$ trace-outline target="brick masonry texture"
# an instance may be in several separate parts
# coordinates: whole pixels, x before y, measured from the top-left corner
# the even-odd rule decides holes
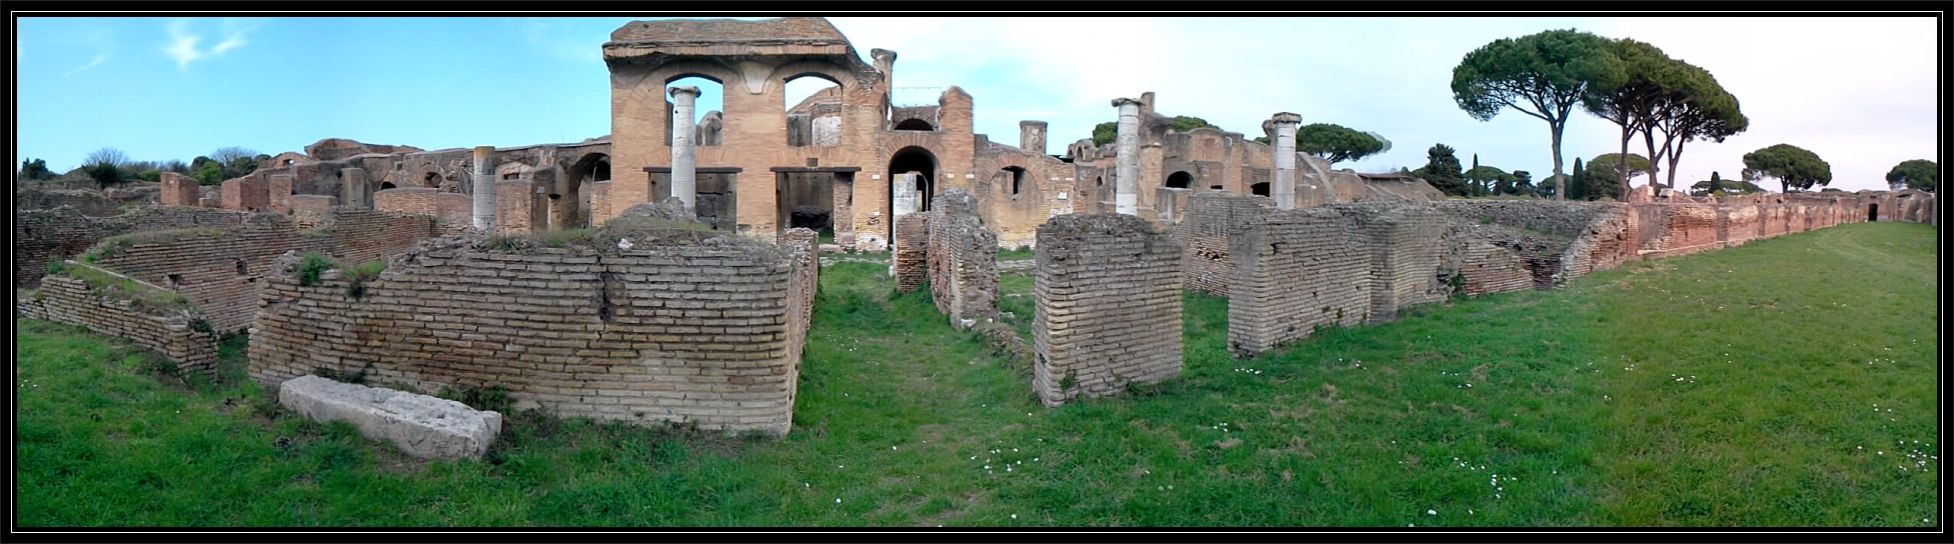
[[[258,310],[261,281],[274,258],[287,252],[317,251],[348,265],[386,258],[404,251],[432,234],[432,222],[427,218],[334,207],[316,229],[300,232],[290,218],[275,214],[252,214],[236,227],[175,229],[139,232],[107,238],[88,251],[99,256],[95,265],[180,292],[205,314],[214,329],[221,332],[241,329],[250,326]]]
[[[895,223],[892,268],[897,292],[911,292],[921,287],[929,277],[928,249],[929,243],[929,213],[911,213],[899,217]]]
[[[1184,289],[1219,296],[1228,296],[1228,280],[1233,268],[1228,260],[1228,232],[1239,225],[1259,222],[1274,209],[1274,201],[1267,197],[1216,192],[1198,192],[1189,196],[1182,220],[1173,230],[1173,234],[1183,247],[1182,278]]]
[[[317,285],[301,286],[294,274],[297,256],[280,257],[269,277],[250,350],[252,378],[268,386],[324,368],[353,373],[371,364],[370,383],[401,383],[432,392],[451,387],[505,386],[519,402],[563,415],[641,423],[696,423],[700,428],[761,431],[778,435],[788,431],[813,275],[798,269],[816,264],[773,243],[727,236],[694,243],[635,237],[632,249],[576,247],[491,251],[481,236],[457,236],[434,239],[397,258],[354,299],[341,272],[329,270]]]
[[[1120,393],[1130,384],[1154,383],[1179,376],[1182,367],[1180,274],[1181,247],[1138,217],[1102,214],[1078,214],[1055,217],[1037,229],[1036,247],[1033,389],[1048,407],[1079,397],[1093,397]]]
[[[1436,272],[1439,268],[1445,217],[1432,206],[1371,203],[1364,204],[1338,205],[1331,207],[1351,220],[1358,235],[1357,241],[1367,248],[1370,259],[1369,267],[1371,304],[1365,322],[1375,323],[1393,320],[1402,307],[1445,301],[1450,287],[1439,281]]]
[[[1354,224],[1335,208],[1320,207],[1273,212],[1263,222],[1235,229],[1230,235],[1229,258],[1233,267],[1229,289],[1229,348],[1235,354],[1256,354],[1288,341],[1307,337],[1317,326],[1332,325],[1350,326],[1364,322],[1371,303],[1371,253],[1364,248]]]
[[[996,267],[998,236],[984,227],[983,222],[973,208],[974,200],[960,191],[954,190],[939,197],[942,205],[928,213],[927,227],[928,239],[926,257],[933,300],[938,310],[948,318],[952,327],[966,329],[965,320],[973,325],[996,317],[998,273]]]
[[[138,208],[117,216],[105,217],[88,217],[71,207],[61,207],[45,210],[16,210],[14,218],[14,275],[17,288],[35,285],[44,276],[47,263],[56,262],[77,256],[102,239],[114,235],[138,231],[177,228],[230,226],[240,223],[246,214],[238,212],[203,208],[168,206]]]
[[[190,325],[200,315],[193,311],[155,312],[144,310],[130,301],[111,298],[93,291],[85,280],[62,275],[46,277],[31,297],[15,301],[17,312],[24,318],[47,320],[83,326],[95,333],[126,339],[139,346],[159,353],[175,362],[180,373],[214,374],[217,359],[217,340],[213,334],[196,330]]]

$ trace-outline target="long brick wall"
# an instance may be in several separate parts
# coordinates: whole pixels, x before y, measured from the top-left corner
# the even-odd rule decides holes
[[[1718,233],[1723,230],[1720,225],[1720,214],[1715,204],[1636,204],[1642,240],[1640,252],[1664,257],[1676,256],[1718,249],[1725,246]],[[1807,228],[1801,206],[1793,206],[1790,231],[1801,231]]]
[[[939,312],[945,315],[953,327],[963,329],[997,316],[998,273],[996,265],[999,242],[996,234],[984,227],[978,215],[966,207],[946,204],[927,213],[927,267],[933,300]],[[899,226],[907,216],[897,221]]]
[[[1034,332],[1035,357],[1032,387],[1046,406],[1055,406],[1074,398],[1117,394],[1130,384],[1153,383],[1179,376],[1182,367],[1180,271],[1181,247],[1138,217],[1101,214],[1077,214],[1059,216],[1038,227],[1035,248]]]
[[[456,234],[472,225],[472,201],[469,195],[450,192],[442,192],[437,189],[416,187],[387,189],[375,192],[373,196],[374,211],[385,212],[407,215],[428,215],[436,218],[438,229],[444,234]]]
[[[404,252],[420,241],[437,235],[438,220],[431,216],[401,214],[343,207],[337,207],[330,210],[314,232],[306,233],[311,240],[307,248],[329,254],[333,259],[347,265],[386,259]]]
[[[1228,282],[1233,269],[1228,260],[1228,234],[1231,229],[1243,224],[1258,222],[1275,209],[1273,200],[1267,197],[1216,192],[1196,192],[1190,196],[1180,222],[1172,232],[1183,248],[1181,270],[1184,289],[1219,296],[1228,296]]]
[[[634,236],[632,249],[573,247],[491,252],[479,236],[437,238],[398,258],[354,300],[341,273],[328,271],[317,285],[301,286],[294,274],[297,256],[280,257],[269,277],[251,346],[250,376],[268,386],[322,368],[354,373],[371,364],[372,383],[402,383],[433,392],[448,387],[505,386],[518,401],[562,415],[645,423],[682,421],[710,429],[752,430],[784,435],[790,426],[800,340],[805,335],[812,274],[796,269],[814,266],[813,258],[798,259],[776,244],[730,236],[688,244]]]
[[[213,375],[217,362],[217,340],[213,334],[196,330],[192,323],[201,316],[194,311],[158,312],[146,310],[126,299],[117,299],[92,289],[86,280],[66,275],[48,276],[30,298],[16,300],[17,312],[24,318],[41,319],[83,326],[95,333],[126,339],[138,346],[160,353],[176,363],[179,372]]]
[[[1612,268],[1639,257],[1638,245],[1639,229],[1638,216],[1628,204],[1609,204],[1599,211],[1577,235],[1562,257],[1561,266],[1562,282],[1582,276],[1594,271]]]
[[[1274,212],[1261,223],[1236,229],[1230,235],[1229,258],[1233,266],[1229,290],[1229,349],[1236,354],[1252,356],[1282,343],[1306,337],[1318,326],[1362,324],[1372,303],[1371,254],[1360,242],[1360,234],[1340,211],[1325,206]]]
[[[141,207],[118,216],[104,217],[87,217],[71,207],[61,207],[45,210],[16,210],[14,217],[14,273],[16,287],[34,286],[44,276],[47,263],[74,258],[105,237],[129,232],[177,228],[229,226],[239,224],[246,214],[239,212],[206,208],[169,206]]]

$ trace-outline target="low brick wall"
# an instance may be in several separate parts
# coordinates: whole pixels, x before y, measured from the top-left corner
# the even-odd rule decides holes
[[[94,217],[104,217],[122,214],[122,206],[109,198],[100,191],[81,189],[50,189],[18,188],[15,193],[15,210],[35,210],[50,209],[66,206],[72,207],[84,215]]]
[[[1038,227],[1036,246],[1033,388],[1046,406],[1055,406],[1079,396],[1093,397],[1119,393],[1129,384],[1154,383],[1179,376],[1182,365],[1182,308],[1178,267],[1182,248],[1139,217],[1103,214],[1076,214],[1057,217]]]
[[[201,194],[199,185],[194,178],[172,172],[163,172],[160,179],[159,203],[165,206],[198,206]]]
[[[191,324],[201,316],[191,310],[162,315],[142,309],[130,301],[106,297],[92,289],[85,280],[64,275],[46,277],[32,299],[16,301],[17,312],[24,318],[41,319],[82,326],[95,333],[128,340],[136,345],[159,353],[176,363],[179,372],[214,375],[217,361],[217,339],[212,333],[196,331]]]
[[[342,207],[331,208],[314,231],[305,233],[309,249],[328,254],[342,264],[351,265],[388,258],[403,253],[420,241],[437,235],[436,220],[430,216],[401,214]]]
[[[220,191],[223,208],[238,211],[261,212],[270,211],[270,201],[267,181],[257,173],[222,182]]]
[[[472,226],[472,201],[469,196],[460,193],[442,192],[434,188],[394,188],[374,192],[374,211],[408,215],[425,215],[436,218],[436,227],[439,234],[457,234]]]
[[[1651,258],[1670,257],[1723,248],[1719,235],[1719,213],[1716,205],[1704,204],[1636,204],[1642,241],[1640,245],[1642,254]],[[1794,210],[1794,217],[1791,223],[1799,230],[1803,230],[1805,223],[1801,212]]]
[[[133,233],[106,239],[88,251],[100,256],[93,264],[182,294],[204,313],[215,331],[226,332],[249,327],[257,311],[259,281],[275,256],[304,247],[289,218],[273,214],[253,214],[237,227],[177,229]]]
[[[1762,235],[1762,221],[1758,206],[1749,204],[1724,204],[1716,206],[1719,216],[1719,239],[1729,246],[1741,245]]]
[[[1451,288],[1438,280],[1442,241],[1446,218],[1431,205],[1373,203],[1336,205],[1332,207],[1351,221],[1360,242],[1369,255],[1370,306],[1365,322],[1378,323],[1395,319],[1400,309],[1414,305],[1445,301]]]
[[[45,275],[46,264],[76,257],[103,238],[133,231],[196,227],[236,226],[245,217],[244,213],[204,208],[168,206],[141,207],[115,217],[88,217],[71,207],[59,207],[47,210],[16,210],[14,217],[14,241],[13,246],[15,287],[34,286]]]
[[[904,214],[896,221],[894,231],[895,243],[891,260],[891,268],[895,281],[895,291],[900,292],[910,292],[920,288],[929,276],[928,248],[929,244],[929,214],[921,213]]]
[[[787,344],[789,351],[787,359],[793,366],[793,374],[798,376],[818,286],[819,263],[818,232],[804,228],[792,228],[781,232],[777,237],[777,241],[785,250],[792,263],[791,280],[788,292],[790,307],[787,316],[798,316],[797,320],[790,317]],[[798,380],[790,380],[787,404],[792,406],[797,395]]]
[[[1638,216],[1630,206],[1625,204],[1610,204],[1594,217],[1563,254],[1561,265],[1562,283],[1595,271],[1613,268],[1639,257],[1638,245],[1639,231]]]
[[[331,209],[338,205],[338,197],[326,195],[296,194],[291,197],[292,216],[298,228],[305,229],[314,227],[326,220],[330,213]]]
[[[952,326],[961,329],[997,317],[998,274],[996,266],[998,247],[998,236],[983,226],[980,217],[961,206],[942,206],[928,213],[926,261],[933,300],[939,312],[946,316]]]
[[[1258,354],[1281,344],[1307,337],[1318,326],[1333,325],[1350,326],[1364,322],[1372,302],[1370,270],[1372,255],[1364,245],[1352,222],[1334,208],[1319,207],[1273,212],[1263,222],[1236,229],[1230,236],[1229,257],[1233,267],[1229,289],[1229,349],[1240,357]]]
[[[1181,266],[1183,287],[1189,290],[1224,297],[1228,296],[1228,281],[1233,269],[1228,259],[1228,234],[1231,229],[1243,224],[1259,222],[1275,209],[1273,200],[1267,197],[1216,192],[1198,192],[1189,196],[1187,205],[1180,222],[1173,230],[1173,234],[1184,249]]]
[[[431,392],[451,387],[504,386],[520,402],[560,414],[645,424],[655,422],[694,423],[703,428],[786,433],[790,427],[801,339],[807,330],[805,303],[813,276],[797,268],[814,265],[775,244],[730,236],[698,242],[675,242],[635,236],[633,249],[577,247],[490,251],[481,236],[435,238],[398,258],[355,299],[340,271],[328,271],[316,285],[301,286],[295,276],[297,256],[280,257],[268,279],[251,347],[251,377],[268,386],[323,368],[355,373],[370,365],[369,383],[403,383]]]

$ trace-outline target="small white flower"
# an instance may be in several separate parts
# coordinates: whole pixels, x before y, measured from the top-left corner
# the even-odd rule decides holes
[[[840,498],[836,498],[834,502],[838,504],[842,502],[842,499]]]
[[[1427,514],[1428,515],[1435,515],[1438,513],[1434,510],[1428,509]]]

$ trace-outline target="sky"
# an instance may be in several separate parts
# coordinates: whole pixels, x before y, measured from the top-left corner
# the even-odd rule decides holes
[[[1570,27],[1611,38],[1632,37],[1707,70],[1739,100],[1752,128],[1721,143],[1690,142],[1679,166],[1678,187],[1719,174],[1738,178],[1744,153],[1783,142],[1809,149],[1831,164],[1835,189],[1885,189],[1884,173],[1906,159],[1939,160],[1938,21],[1933,17],[1759,17],[1579,17],[1027,18],[830,18],[865,60],[870,48],[895,49],[895,102],[929,105],[945,86],[958,85],[974,97],[976,131],[1015,145],[1019,120],[1049,121],[1049,153],[1090,135],[1091,126],[1117,118],[1110,99],[1155,92],[1158,113],[1201,117],[1224,129],[1258,137],[1261,122],[1277,111],[1380,134],[1393,143],[1391,151],[1335,166],[1369,172],[1421,167],[1433,143],[1452,145],[1460,160],[1547,176],[1552,169],[1547,123],[1509,109],[1484,123],[1459,110],[1450,93],[1451,70],[1466,53],[1493,40]],[[16,158],[43,158],[56,173],[73,169],[93,150],[112,146],[136,160],[184,160],[232,145],[276,155],[330,137],[431,149],[572,142],[609,133],[609,78],[600,51],[610,32],[633,18],[20,18],[16,21]],[[1583,112],[1567,123],[1564,160],[1618,151],[1619,128]],[[790,104],[826,83],[806,77],[789,86]],[[718,109],[717,89],[709,82],[698,112]]]

